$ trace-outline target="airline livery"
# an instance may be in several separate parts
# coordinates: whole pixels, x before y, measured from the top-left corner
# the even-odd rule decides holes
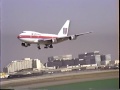
[[[20,34],[19,34],[17,38],[21,41],[22,41],[21,45],[25,47],[27,47],[31,45],[32,44],[37,44],[38,49],[41,49],[40,45],[45,45],[44,48],[53,48],[53,45],[51,44],[55,44],[68,40],[76,40],[78,36],[82,36],[81,35],[92,33],[91,32],[87,32],[73,35],[68,35],[69,26],[70,22],[70,20],[67,20],[57,35],[55,34],[49,34],[41,33],[33,31],[24,31]]]

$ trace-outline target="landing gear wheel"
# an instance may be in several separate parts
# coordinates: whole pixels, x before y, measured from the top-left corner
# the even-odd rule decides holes
[[[45,46],[44,48],[49,48]]]
[[[38,48],[39,49],[41,49],[39,45]]]
[[[53,48],[53,45],[50,45],[49,48]]]
[[[30,46],[29,42],[27,45]]]
[[[21,43],[21,46],[25,46],[25,43]]]
[[[47,43],[44,48],[48,48],[48,47]]]
[[[39,43],[38,46],[39,51],[41,49]]]

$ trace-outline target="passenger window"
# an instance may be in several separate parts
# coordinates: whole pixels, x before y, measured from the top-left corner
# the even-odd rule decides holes
[[[39,35],[41,34],[33,33],[32,32],[33,37],[35,35]]]

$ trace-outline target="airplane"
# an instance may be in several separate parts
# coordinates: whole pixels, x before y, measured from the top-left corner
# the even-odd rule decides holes
[[[27,47],[31,45],[32,44],[37,44],[37,48],[40,49],[41,49],[40,45],[45,45],[44,48],[53,48],[53,44],[57,44],[64,41],[69,40],[76,40],[78,36],[80,36],[86,34],[92,33],[93,32],[88,32],[72,35],[68,35],[69,28],[70,20],[67,20],[63,26],[58,33],[59,34],[53,34],[41,33],[34,31],[24,31],[16,37],[21,41],[22,41],[21,46]]]

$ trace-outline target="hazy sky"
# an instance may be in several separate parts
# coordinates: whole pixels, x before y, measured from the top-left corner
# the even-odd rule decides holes
[[[100,51],[101,54],[111,54],[112,58],[112,60],[117,59],[118,59],[118,8],[117,3],[118,5],[118,0],[2,0],[1,7],[1,38],[1,68],[2,68],[7,65],[12,61],[15,60],[19,60],[26,57],[35,58],[36,58],[40,59],[43,63],[47,62],[47,58],[50,56],[59,55],[69,54],[73,54],[74,57],[78,57],[78,54],[86,52],[95,51],[95,50]],[[63,42],[59,44],[53,45],[54,49],[45,49],[44,50],[43,45],[41,50],[37,50],[37,45],[30,45],[32,46],[26,48],[21,46],[21,42],[17,39],[18,34],[25,30],[29,30],[36,31],[43,33],[50,33],[57,34],[67,19],[71,19],[71,22],[69,30],[69,34],[73,34],[86,32],[89,31],[93,31],[93,33],[91,34],[78,37],[78,39],[73,41],[69,41]]]

